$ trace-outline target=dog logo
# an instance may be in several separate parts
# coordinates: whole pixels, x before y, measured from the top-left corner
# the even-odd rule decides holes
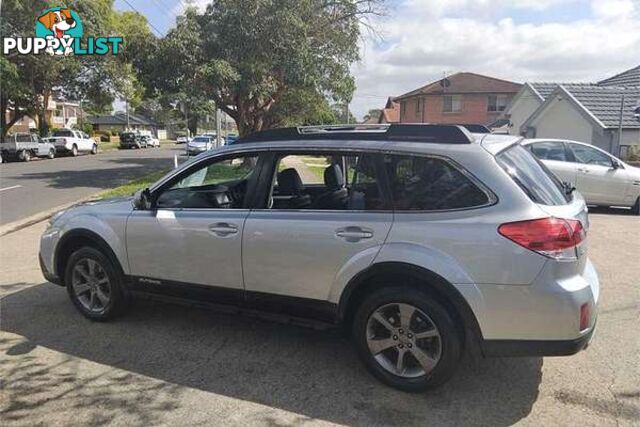
[[[46,49],[46,53],[60,55],[68,55],[74,52],[71,39],[82,38],[83,30],[81,19],[75,11],[67,8],[55,7],[44,11],[37,19],[36,24],[36,36],[41,38],[50,39],[54,38],[59,39],[61,47],[57,49],[50,47]]]

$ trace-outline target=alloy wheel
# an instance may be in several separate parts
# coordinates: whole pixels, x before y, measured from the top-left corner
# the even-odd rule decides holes
[[[77,262],[73,268],[72,275],[72,286],[74,294],[82,306],[90,312],[99,313],[105,310],[111,301],[112,291],[110,280],[103,267],[95,260],[88,258],[83,258]]]
[[[379,307],[371,313],[367,322],[366,333],[367,344],[371,354],[379,365],[388,372],[403,378],[415,378],[423,376],[431,372],[437,365],[442,354],[442,341],[439,330],[431,318],[419,308],[406,303],[391,303]]]

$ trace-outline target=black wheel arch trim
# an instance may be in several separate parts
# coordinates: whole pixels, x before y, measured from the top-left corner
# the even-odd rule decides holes
[[[60,258],[61,253],[73,240],[80,239],[88,240],[95,245],[95,247],[101,251],[112,261],[118,272],[124,276],[124,271],[120,262],[120,261],[113,250],[109,245],[99,234],[87,229],[74,229],[64,234],[56,246],[53,263],[54,270],[53,274],[61,279],[60,284],[64,286],[64,268],[67,266],[62,266]]]
[[[424,283],[445,298],[453,307],[464,323],[465,333],[472,332],[475,344],[480,345],[483,340],[483,336],[479,324],[475,315],[465,299],[462,295],[454,286],[441,276],[434,272],[425,268],[412,264],[400,262],[381,262],[372,265],[352,278],[347,285],[341,295],[338,307],[338,315],[341,322],[350,314],[346,311],[350,308],[351,299],[355,294],[357,289],[371,279],[382,274],[400,274],[407,275],[415,279]]]

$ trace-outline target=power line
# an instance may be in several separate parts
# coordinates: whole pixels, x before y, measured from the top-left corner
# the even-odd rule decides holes
[[[152,29],[156,31],[156,32],[160,37],[164,37],[164,36],[161,31],[156,28],[151,21],[147,18],[147,20]],[[132,5],[129,1],[130,0],[123,0],[132,10],[139,14],[143,16],[145,16]]]

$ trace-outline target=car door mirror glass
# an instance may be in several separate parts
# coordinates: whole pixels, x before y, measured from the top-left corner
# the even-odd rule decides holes
[[[150,199],[151,200],[149,188],[144,188],[146,189],[139,190],[135,193],[132,202],[133,205],[136,210],[149,210],[151,207]]]

